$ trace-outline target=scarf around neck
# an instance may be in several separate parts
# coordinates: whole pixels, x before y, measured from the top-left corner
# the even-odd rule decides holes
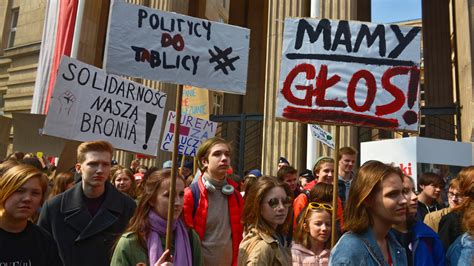
[[[150,265],[155,265],[155,264],[164,252],[160,237],[160,235],[166,235],[167,220],[162,218],[153,210],[151,210],[148,216],[151,228],[151,230],[148,236],[147,242],[149,261]],[[192,266],[192,253],[187,229],[181,219],[178,219],[173,222],[172,227],[174,242],[175,243],[173,259],[173,264],[175,265]]]

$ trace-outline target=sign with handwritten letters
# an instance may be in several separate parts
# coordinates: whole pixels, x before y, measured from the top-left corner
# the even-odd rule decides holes
[[[420,27],[404,27],[396,25],[376,24],[361,22],[338,20],[298,18],[287,18],[285,22],[281,69],[277,99],[276,117],[280,119],[323,124],[356,125],[403,131],[418,131],[419,123],[420,39],[421,31]]]
[[[114,1],[111,8],[111,17],[109,22],[108,37],[106,48],[106,63],[105,67],[108,72],[179,84],[190,85],[228,93],[245,94],[246,90],[249,42],[250,34],[249,29],[158,10],[137,5]]]
[[[180,122],[178,152],[180,155],[195,156],[198,149],[202,142],[215,136],[218,123],[187,115],[182,114]],[[173,152],[174,134],[174,129],[176,121],[176,114],[174,111],[170,111],[166,120],[166,124],[162,139],[161,150]]]
[[[204,89],[191,86],[183,86],[182,109],[182,113],[185,114],[207,120],[209,120],[209,91]]]
[[[86,141],[101,139],[108,141],[116,148],[149,155],[157,155],[159,138],[167,96],[162,92],[150,89],[140,84],[126,80],[114,75],[109,75],[102,70],[63,55],[59,68],[50,107],[47,115],[43,132],[44,134],[73,140]]]

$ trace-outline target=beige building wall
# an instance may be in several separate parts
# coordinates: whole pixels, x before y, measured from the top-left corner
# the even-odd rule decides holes
[[[43,29],[45,6],[46,1],[14,0],[7,0],[0,3],[0,26],[2,30],[0,38],[2,46],[0,50],[0,98],[4,98],[4,106],[2,110],[6,116],[11,116],[11,112],[30,112],[31,106],[37,65]],[[11,26],[12,10],[18,9],[19,13],[14,42],[12,47],[7,47]]]
[[[472,54],[472,44],[474,40],[473,30],[474,28],[474,20],[472,16],[474,15],[474,1],[470,0],[453,0],[454,2],[455,35],[456,39],[455,42],[457,53],[457,59],[458,77],[459,99],[461,106],[461,136],[463,142],[469,142],[474,140],[473,130],[474,122],[474,107],[473,96],[474,98],[473,83]]]

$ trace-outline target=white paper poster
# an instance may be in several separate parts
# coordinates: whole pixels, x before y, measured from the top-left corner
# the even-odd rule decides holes
[[[215,136],[217,127],[217,123],[188,115],[182,113],[181,117],[179,135],[178,154],[182,155],[183,154],[187,156],[196,156],[197,150],[203,141],[204,141]],[[170,111],[166,120],[166,124],[161,145],[161,150],[173,152],[174,134],[174,129],[176,121],[176,114],[174,111]]]
[[[245,94],[246,90],[248,58],[250,30],[245,28],[162,11],[137,5],[114,1],[111,8],[106,49],[106,70],[110,73],[120,74],[172,83],[195,86],[228,93]]]
[[[314,138],[321,142],[332,149],[335,149],[335,144],[332,136],[329,132],[325,130],[321,127],[317,125],[310,125],[311,132]]]
[[[279,88],[277,98],[276,117],[280,119],[322,124],[356,125],[403,131],[418,131],[419,123],[420,40],[420,28],[403,26],[339,20],[296,18],[287,18],[285,22]]]
[[[159,138],[167,96],[162,92],[145,87],[141,84],[135,83],[113,75],[109,75],[102,70],[68,57],[63,56],[61,60],[50,106],[45,123],[43,134],[79,141],[104,140],[109,141],[116,148],[149,155],[157,155]]]

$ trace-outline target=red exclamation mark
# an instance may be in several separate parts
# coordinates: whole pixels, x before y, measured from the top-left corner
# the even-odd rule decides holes
[[[412,109],[417,98],[418,92],[418,85],[420,77],[420,71],[418,67],[416,66],[412,66],[410,72],[410,77],[408,86],[407,97],[407,103],[409,108]],[[418,120],[418,113],[412,110],[408,110],[403,114],[403,118],[407,125],[415,124]]]
[[[143,149],[145,149],[146,150],[148,148],[147,143],[150,137],[150,135],[157,117],[155,114],[149,113],[147,111],[146,116],[146,125],[145,140],[145,144],[143,144]]]

